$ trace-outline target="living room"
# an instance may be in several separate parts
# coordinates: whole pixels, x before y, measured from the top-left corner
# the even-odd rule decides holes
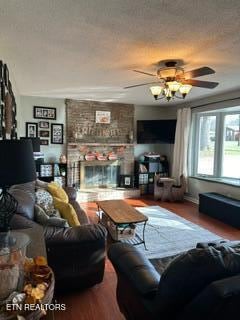
[[[238,40],[240,4],[237,0],[227,1],[128,1],[100,0],[82,1],[46,0],[41,2],[24,0],[2,1],[0,17],[1,32],[0,37],[1,116],[0,121],[0,181],[0,295],[2,308],[0,317],[15,316],[38,320],[43,316],[47,319],[156,319],[160,318],[179,319],[197,318],[216,319],[224,315],[230,318],[236,312],[240,295],[239,254],[240,222],[238,215],[240,203],[239,191],[240,181],[240,99],[238,82],[240,71],[238,60],[240,49]],[[15,276],[20,265],[24,265],[24,278]],[[23,313],[12,309],[13,304],[25,308]],[[48,307],[38,310],[39,305]]]

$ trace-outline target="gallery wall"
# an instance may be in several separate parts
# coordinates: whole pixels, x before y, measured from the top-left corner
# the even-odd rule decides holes
[[[41,121],[49,121],[50,125],[49,132],[50,134],[51,127],[51,123],[58,123],[64,125],[64,144],[51,144],[51,138],[46,138],[50,141],[48,146],[41,146],[41,150],[45,156],[45,161],[58,162],[61,154],[66,154],[66,150],[65,146],[66,136],[65,132],[66,120],[65,104],[64,99],[59,99],[36,97],[20,96],[17,115],[18,121],[18,137],[22,137],[26,136],[26,129],[25,125],[27,121],[28,122],[38,123]],[[33,106],[38,106],[51,107],[56,108],[56,113],[57,115],[56,120],[52,120],[34,119],[33,114]]]

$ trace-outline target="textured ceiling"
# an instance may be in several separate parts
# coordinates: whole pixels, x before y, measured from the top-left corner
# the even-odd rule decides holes
[[[240,0],[167,0],[31,0],[0,0],[0,56],[7,62],[14,76],[18,89],[21,94],[51,97],[69,97],[79,99],[85,99],[133,103],[138,104],[162,104],[162,101],[154,102],[150,94],[148,86],[124,91],[124,86],[151,81],[151,77],[135,73],[130,70],[136,68],[152,72],[157,68],[152,65],[160,60],[170,58],[183,59],[187,70],[203,66],[210,66],[216,70],[216,74],[200,78],[203,80],[219,81],[220,85],[213,90],[194,88],[187,99],[190,100],[234,89],[240,88],[240,65],[239,61],[240,53]]]

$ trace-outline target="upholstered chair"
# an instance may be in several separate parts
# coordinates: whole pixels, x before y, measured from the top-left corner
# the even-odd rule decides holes
[[[163,190],[163,183],[160,182],[160,175],[158,174],[156,174],[154,178],[154,200],[158,200],[162,198]]]
[[[173,185],[171,189],[172,195],[173,202],[174,201],[183,201],[184,199],[184,194],[186,191],[186,179],[184,175],[181,175],[180,178],[180,185]]]

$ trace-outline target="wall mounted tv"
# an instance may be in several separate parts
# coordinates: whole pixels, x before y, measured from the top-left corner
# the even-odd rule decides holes
[[[165,143],[173,144],[175,139],[176,121],[177,120],[140,120],[138,121],[137,122],[137,142],[138,144]]]

